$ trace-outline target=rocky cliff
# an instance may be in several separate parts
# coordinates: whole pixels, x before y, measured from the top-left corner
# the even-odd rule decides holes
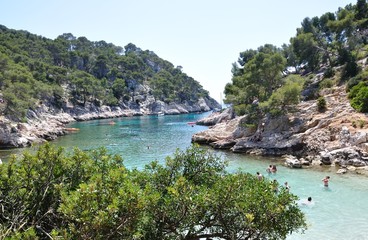
[[[23,122],[14,121],[4,116],[0,116],[0,148],[25,147],[35,143],[52,140],[71,131],[76,131],[76,129],[70,129],[65,127],[66,124],[75,121],[82,121],[94,119],[110,118],[121,117],[160,114],[174,115],[172,114],[182,114],[194,112],[205,112],[222,107],[212,98],[200,98],[197,102],[193,103],[186,102],[178,103],[174,102],[168,103],[156,100],[150,93],[151,89],[148,86],[137,84],[131,93],[131,98],[127,101],[120,102],[118,106],[113,107],[101,105],[100,107],[88,102],[83,106],[79,105],[74,105],[65,99],[62,107],[57,107],[50,103],[45,102],[41,104],[34,110],[28,110],[26,120]]]
[[[366,114],[357,113],[349,104],[344,85],[324,90],[323,94],[327,103],[327,109],[323,112],[318,112],[316,100],[301,102],[293,113],[275,118],[267,117],[263,118],[257,128],[249,129],[243,123],[246,116],[234,116],[230,108],[221,113],[215,113],[197,124],[214,125],[207,130],[196,134],[192,138],[193,142],[208,144],[217,149],[228,149],[237,153],[244,153],[262,155],[285,156],[285,164],[291,167],[300,167],[313,164],[335,166],[340,167],[340,173],[349,170],[354,170],[358,172],[368,172],[368,119]]]

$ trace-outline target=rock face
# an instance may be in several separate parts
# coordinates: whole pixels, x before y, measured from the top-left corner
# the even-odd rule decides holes
[[[229,149],[234,152],[264,155],[282,156],[285,155],[289,156],[286,160],[286,165],[295,168],[310,164],[314,165],[349,166],[353,166],[361,169],[368,166],[368,119],[365,114],[357,113],[350,105],[346,96],[344,87],[336,87],[324,93],[327,104],[327,109],[324,113],[317,110],[317,104],[315,100],[302,102],[298,105],[296,110],[286,116],[274,118],[267,116],[260,122],[256,129],[251,129],[244,127],[243,121],[246,116],[234,117],[231,110],[223,112],[228,116],[221,116],[217,113],[202,121],[203,124],[214,125],[208,130],[195,134],[192,138],[192,142],[204,143],[208,144],[218,149]]]
[[[161,113],[166,114],[181,114],[195,112],[205,112],[222,107],[212,98],[201,98],[196,102],[171,103],[169,104],[155,100],[153,96],[149,94],[150,90],[149,87],[137,84],[135,87],[130,100],[122,102],[117,107],[99,106],[87,102],[84,106],[74,105],[66,100],[61,108],[57,108],[47,103],[41,104],[37,109],[28,111],[27,116],[27,121],[24,123],[15,122],[3,116],[0,116],[0,148],[25,147],[33,143],[37,143],[49,140],[53,140],[59,136],[64,134],[69,130],[65,128],[65,124],[75,121],[82,121],[94,119],[110,118],[143,115],[148,115]]]

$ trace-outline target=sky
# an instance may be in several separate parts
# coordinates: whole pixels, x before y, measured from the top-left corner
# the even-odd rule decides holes
[[[144,50],[149,50],[154,52],[161,58],[170,62],[176,66],[183,66],[182,71],[196,80],[207,90],[214,99],[221,102],[225,85],[231,82],[231,73],[232,63],[236,62],[240,52],[250,49],[255,49],[266,44],[272,44],[280,48],[284,43],[289,44],[290,38],[296,36],[296,29],[300,27],[302,20],[306,17],[320,16],[327,12],[336,12],[339,7],[344,7],[349,4],[357,4],[354,0],[310,0],[306,1],[286,0],[279,1],[269,0],[260,1],[248,0],[140,0],[58,0],[0,0],[0,24],[12,29],[23,30],[52,39],[56,38],[64,33],[71,33],[76,37],[85,37],[91,41],[105,41],[124,48],[129,42]]]

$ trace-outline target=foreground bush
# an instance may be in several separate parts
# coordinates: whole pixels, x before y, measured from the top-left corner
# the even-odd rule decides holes
[[[289,193],[280,186],[277,195],[268,179],[260,181],[252,175],[240,172],[232,174],[225,171],[226,164],[219,158],[206,151],[194,146],[184,151],[177,151],[173,158],[167,158],[165,166],[153,162],[142,170],[130,170],[124,167],[121,157],[108,154],[104,148],[87,153],[77,149],[71,154],[66,154],[61,148],[57,149],[46,143],[34,155],[25,153],[20,160],[13,159],[8,163],[0,165],[0,239],[149,239],[195,239],[216,237],[220,239],[283,239],[293,231],[302,230],[306,227],[304,216],[296,204],[297,197]]]

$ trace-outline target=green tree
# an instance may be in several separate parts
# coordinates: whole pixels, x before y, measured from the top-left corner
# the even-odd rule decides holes
[[[365,0],[357,0],[356,8],[355,17],[357,20],[361,20],[368,17],[368,8],[367,1]]]
[[[268,112],[275,114],[282,114],[286,113],[288,109],[295,105],[299,103],[300,99],[301,91],[303,90],[304,80],[301,76],[291,75],[286,78],[285,83],[282,87],[278,88],[271,96],[268,101],[261,104],[264,109]]]
[[[244,67],[240,69],[235,65],[233,65],[233,75],[231,84],[227,84],[225,88],[226,100],[227,103],[232,103],[235,105],[252,103],[255,98],[259,99],[259,101],[264,101],[268,99],[276,88],[281,84],[282,72],[286,65],[286,60],[283,56],[281,50],[271,45],[267,44],[258,48],[257,51],[251,50],[241,53],[241,57],[239,59],[239,65]]]
[[[168,157],[164,166],[154,161],[142,170],[130,170],[124,167],[121,157],[107,153],[106,148],[85,152],[75,149],[73,153],[68,154],[62,149],[45,144],[34,154],[25,153],[19,160],[14,158],[10,162],[0,165],[0,200],[2,213],[0,217],[0,237],[8,239],[43,239],[52,238],[75,239],[195,239],[206,238],[235,239],[284,239],[292,232],[306,228],[304,215],[297,205],[297,197],[280,186],[277,195],[274,191],[274,187],[268,179],[260,181],[254,176],[243,172],[230,173],[225,170],[226,163],[215,155],[195,145],[184,151],[177,151],[173,157]]]
[[[298,59],[299,59],[298,66],[306,63],[310,70],[314,70],[317,68],[319,61],[320,57],[318,48],[317,47],[317,42],[316,42],[312,33],[303,33],[298,35],[290,40],[294,52]]]
[[[125,92],[127,91],[126,87],[125,80],[119,78],[115,80],[112,86],[113,93],[116,98],[119,99],[124,96]]]

